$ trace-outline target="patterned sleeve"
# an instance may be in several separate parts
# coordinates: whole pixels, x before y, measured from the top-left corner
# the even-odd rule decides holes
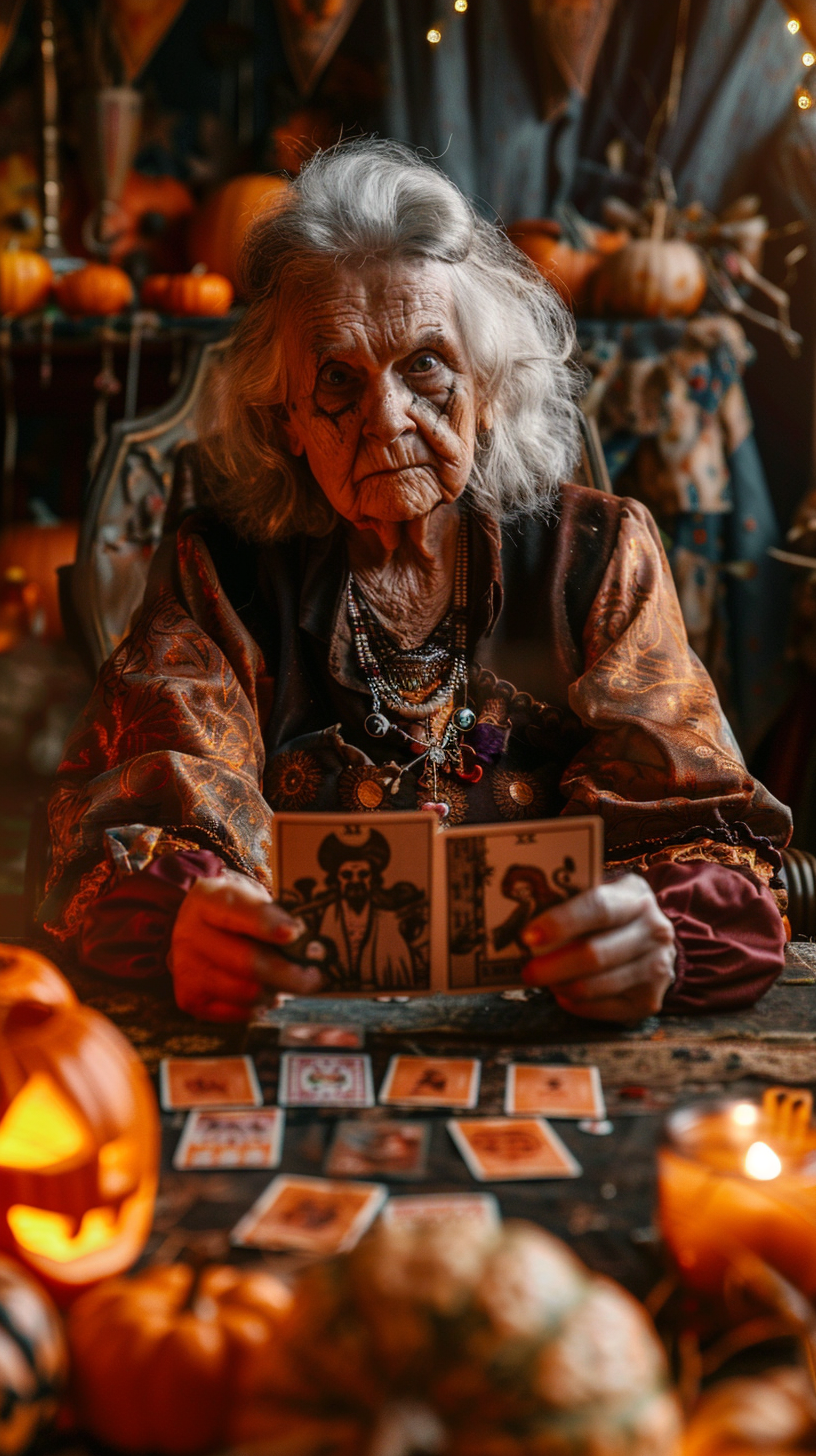
[[[686,845],[685,859],[722,859],[725,846],[733,863],[744,864],[756,874],[760,865],[772,874],[780,862],[777,847],[786,844],[790,834],[790,812],[750,775],[726,723],[712,682],[689,646],[670,570],[652,517],[642,505],[630,500],[622,503],[617,540],[584,627],[582,672],[569,689],[570,705],[591,736],[564,773],[561,784],[569,814],[599,814],[605,821],[607,859],[614,864],[649,858],[669,846]]]
[[[224,862],[269,884],[271,814],[261,791],[264,751],[258,720],[257,688],[264,670],[260,654],[221,590],[212,563],[200,538],[189,536],[179,541],[179,587],[160,575],[137,625],[103,667],[86,709],[67,746],[49,811],[53,861],[39,921],[46,933],[65,943],[77,935],[87,907],[121,875],[125,857],[129,868],[142,868],[161,853],[201,849],[215,851]]]

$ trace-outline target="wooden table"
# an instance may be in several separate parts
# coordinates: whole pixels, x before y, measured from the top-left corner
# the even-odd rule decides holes
[[[288,999],[266,1012],[272,1024],[244,1029],[196,1023],[178,1011],[167,995],[78,973],[74,978],[80,996],[116,1021],[138,1048],[153,1073],[161,1056],[246,1051],[253,1054],[267,1104],[276,1102],[279,1054],[277,1027],[291,1021],[354,1021],[364,1026],[377,1089],[393,1052],[474,1054],[483,1061],[479,1112],[502,1113],[506,1064],[515,1059],[600,1065],[613,1132],[607,1136],[591,1136],[567,1121],[556,1126],[585,1171],[578,1180],[487,1185],[475,1184],[446,1132],[446,1112],[414,1114],[433,1123],[428,1176],[421,1184],[392,1184],[393,1193],[486,1189],[496,1193],[505,1216],[533,1218],[567,1241],[592,1268],[612,1275],[642,1298],[661,1275],[661,1258],[654,1234],[655,1156],[663,1114],[681,1100],[727,1093],[754,1094],[773,1082],[816,1087],[816,944],[790,945],[784,977],[754,1009],[727,1015],[652,1018],[631,1030],[580,1020],[561,1012],[546,992],[427,998],[405,1002]],[[148,1258],[174,1258],[187,1251],[214,1259],[256,1257],[230,1250],[229,1231],[271,1178],[270,1172],[175,1173],[170,1164],[185,1114],[163,1114],[163,1170]],[[335,1120],[341,1117],[380,1117],[386,1108],[359,1113],[289,1109],[280,1171],[320,1175]],[[274,1266],[295,1267],[299,1256],[267,1255]]]

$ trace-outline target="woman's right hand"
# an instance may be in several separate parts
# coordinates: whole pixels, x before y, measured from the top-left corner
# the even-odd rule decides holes
[[[319,990],[323,981],[318,970],[298,966],[275,953],[274,946],[292,943],[304,933],[304,924],[276,905],[268,891],[253,878],[228,870],[216,878],[198,878],[186,894],[176,918],[167,963],[173,979],[176,1002],[181,1009],[201,1019],[219,1021],[247,1021],[262,986],[303,996]]]

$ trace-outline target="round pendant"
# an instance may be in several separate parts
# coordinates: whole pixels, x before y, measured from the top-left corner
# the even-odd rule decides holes
[[[443,822],[447,819],[450,813],[450,807],[447,803],[440,801],[429,801],[422,802],[421,807],[422,811],[433,813]]]
[[[376,738],[383,738],[388,732],[391,726],[389,720],[381,713],[377,712],[373,712],[366,717],[364,724],[365,729],[369,736]]]
[[[470,732],[476,724],[476,715],[473,709],[467,706],[456,709],[452,716],[452,722],[454,727],[459,731],[465,733]]]

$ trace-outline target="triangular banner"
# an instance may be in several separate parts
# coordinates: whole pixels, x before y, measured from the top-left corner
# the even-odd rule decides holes
[[[609,25],[616,0],[529,0],[535,40],[536,57],[542,93],[541,108],[544,119],[551,120],[558,116],[565,106],[570,93],[576,92],[585,97],[590,88],[599,54]]]
[[[186,0],[105,0],[105,8],[109,17],[111,28],[121,54],[126,80],[130,84],[149,61],[184,7]]]
[[[360,0],[276,0],[276,10],[287,59],[299,92],[304,98],[311,95],[345,35],[360,4]]]

